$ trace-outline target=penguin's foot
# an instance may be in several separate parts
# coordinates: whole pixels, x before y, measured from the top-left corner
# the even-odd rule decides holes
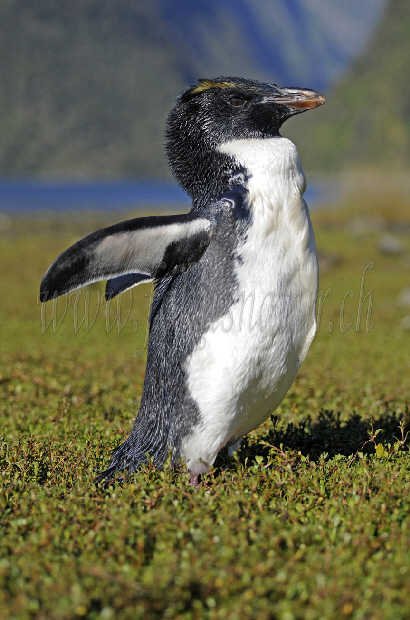
[[[198,478],[199,478],[199,474],[194,472],[191,472],[190,470],[190,484],[193,486],[197,487],[199,483]]]

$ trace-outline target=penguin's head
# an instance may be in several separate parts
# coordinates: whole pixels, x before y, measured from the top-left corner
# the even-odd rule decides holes
[[[195,199],[206,192],[208,199],[215,199],[220,191],[224,189],[221,185],[225,167],[223,159],[218,147],[229,141],[244,139],[262,139],[280,136],[279,130],[283,123],[290,117],[323,104],[326,100],[321,94],[311,89],[289,87],[281,88],[276,85],[243,78],[220,77],[212,80],[202,79],[181,94],[168,118],[166,130],[166,151],[172,172],[182,187]]]

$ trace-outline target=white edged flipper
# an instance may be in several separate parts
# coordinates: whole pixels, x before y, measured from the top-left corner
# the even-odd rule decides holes
[[[192,213],[181,215],[145,217],[128,220],[93,233],[80,240],[65,251],[53,262],[42,279],[40,290],[40,300],[44,302],[84,286],[104,279],[113,280],[114,295],[138,283],[175,275],[184,271],[199,260],[209,244],[212,236],[213,220]],[[114,281],[119,277],[123,278],[118,283]]]

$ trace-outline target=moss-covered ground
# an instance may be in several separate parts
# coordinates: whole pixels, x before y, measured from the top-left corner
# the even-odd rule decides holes
[[[106,223],[91,215],[88,220],[18,220],[0,234],[1,293],[0,390],[1,427],[0,480],[0,618],[255,618],[302,619],[331,618],[408,619],[410,606],[410,457],[407,433],[410,428],[409,397],[410,302],[408,296],[410,260],[409,209],[404,206],[357,213],[362,205],[354,205],[313,215],[321,264],[318,334],[294,384],[274,417],[248,436],[234,459],[215,468],[196,489],[188,485],[187,471],[145,469],[122,486],[101,490],[93,485],[94,473],[108,464],[110,451],[128,434],[137,411],[143,383],[149,288],[139,287],[108,307],[101,299],[102,285],[94,286],[86,293],[40,307],[36,301],[41,274],[59,252],[80,236]]]

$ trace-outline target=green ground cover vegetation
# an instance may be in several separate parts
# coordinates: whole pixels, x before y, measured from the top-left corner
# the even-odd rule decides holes
[[[96,285],[66,303],[60,299],[54,313],[51,301],[42,308],[36,303],[40,278],[51,260],[78,237],[108,223],[91,214],[88,219],[16,220],[1,232],[0,253],[2,300],[0,311],[1,339],[0,379],[1,439],[0,466],[0,618],[278,618],[282,620],[328,618],[409,618],[410,544],[409,362],[410,308],[406,295],[410,262],[409,205],[374,205],[371,211],[353,203],[337,210],[313,214],[321,265],[319,306],[320,324],[316,338],[289,394],[272,419],[249,435],[234,459],[220,462],[197,489],[189,486],[187,471],[157,471],[150,465],[124,485],[97,490],[92,481],[96,471],[107,465],[110,451],[128,434],[138,406],[143,384],[149,287],[140,287],[108,307],[101,299],[102,286]]]

